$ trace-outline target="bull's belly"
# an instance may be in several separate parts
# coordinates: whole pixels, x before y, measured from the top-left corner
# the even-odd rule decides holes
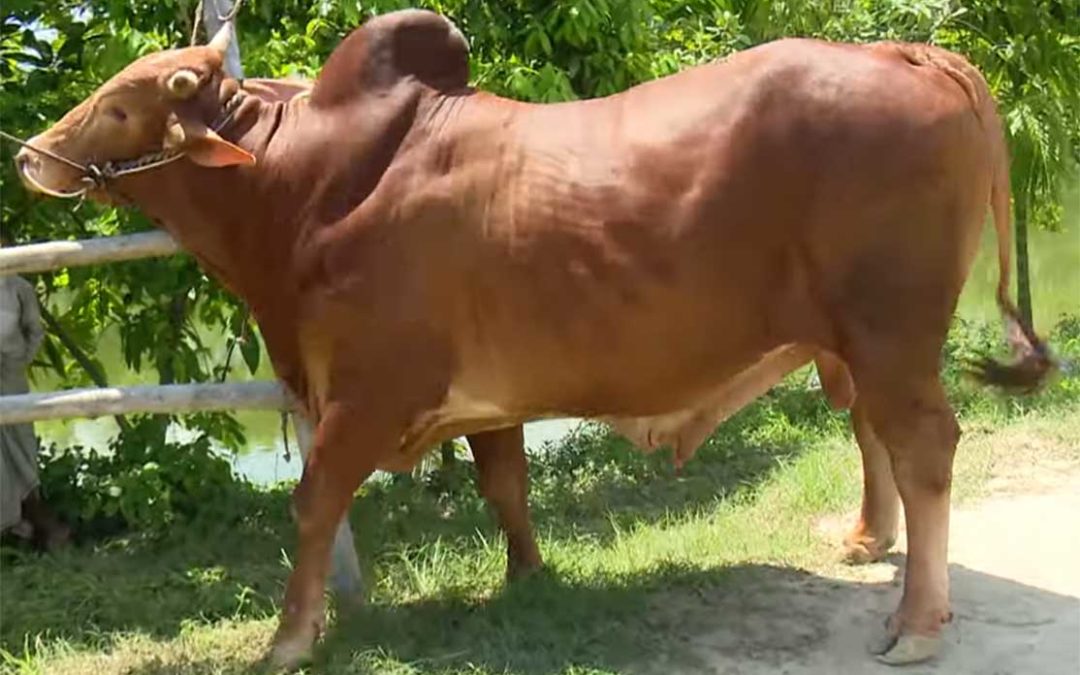
[[[629,416],[614,410],[609,414],[584,415],[608,424],[642,450],[648,452],[667,447],[674,451],[675,462],[680,465],[690,458],[719,424],[765,393],[790,372],[807,363],[813,358],[814,348],[801,345],[784,345],[767,353],[756,362],[707,390],[688,405],[660,413],[641,416]],[[573,409],[526,410],[455,384],[450,387],[441,407],[419,417],[402,438],[401,452],[381,468],[392,470],[405,470],[413,466],[430,447],[444,439],[518,424],[537,419],[581,415],[581,411]]]

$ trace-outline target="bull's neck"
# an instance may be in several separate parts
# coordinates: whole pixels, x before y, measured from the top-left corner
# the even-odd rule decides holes
[[[251,307],[267,342],[279,376],[290,381],[295,373],[295,337],[283,327],[291,323],[277,319],[296,310],[296,294],[289,271],[299,230],[300,200],[293,198],[298,186],[285,184],[286,171],[275,163],[276,146],[285,142],[280,129],[295,128],[295,120],[285,119],[301,113],[299,107],[276,103],[262,103],[220,134],[255,155],[257,164],[249,167],[205,168],[182,159],[157,170],[131,176],[118,185],[118,192],[172,235],[188,253],[192,253],[207,272]]]
[[[205,168],[183,159],[158,170],[134,176],[119,186],[119,192],[169,233],[222,283],[249,302],[258,302],[264,294],[278,295],[273,282],[284,278],[298,230],[297,201],[289,199],[290,186],[282,184],[283,171],[274,165],[273,147],[284,117],[298,113],[296,108],[281,104],[264,103],[256,107],[221,135],[255,155],[256,165],[249,167]]]

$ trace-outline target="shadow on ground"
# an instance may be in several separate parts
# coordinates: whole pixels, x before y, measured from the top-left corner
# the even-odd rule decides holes
[[[468,598],[369,607],[334,626],[317,654],[313,672],[380,673],[408,663],[407,672],[503,672],[530,675],[570,672],[594,672],[848,675],[898,672],[873,661],[863,645],[874,635],[898,600],[900,588],[889,567],[886,580],[863,583],[827,578],[799,570],[759,565],[742,565],[702,572],[671,567],[601,585],[568,584],[554,574],[541,575],[486,600]],[[1080,662],[1078,600],[953,565],[956,619],[947,631],[945,651],[935,662],[905,669],[905,673],[1074,675]],[[212,672],[249,672],[250,664],[195,661],[181,664],[147,666],[132,673],[164,675]]]

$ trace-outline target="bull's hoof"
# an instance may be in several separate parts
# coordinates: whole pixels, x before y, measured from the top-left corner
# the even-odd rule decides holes
[[[312,658],[312,651],[310,646],[305,648],[297,644],[275,644],[271,649],[265,660],[266,668],[269,672],[292,672],[311,662]]]
[[[868,646],[870,652],[882,663],[895,666],[918,663],[931,659],[939,653],[942,642],[939,631],[935,630],[931,633],[903,632],[901,628],[902,623],[895,615],[886,621],[880,633],[874,636]]]
[[[888,665],[896,666],[918,663],[931,659],[940,652],[942,640],[940,636],[931,636],[912,634],[904,634],[897,637],[890,636],[878,644],[880,651],[874,649],[876,660]]]
[[[845,538],[843,544],[844,549],[843,560],[848,565],[863,565],[878,562],[885,558],[895,543],[895,537],[877,539],[863,535],[851,535]]]
[[[280,626],[272,642],[271,648],[266,658],[266,665],[273,671],[292,671],[311,662],[314,645],[325,628],[325,616],[320,616],[318,619],[302,624],[300,629],[291,629],[288,624],[284,623]]]
[[[507,567],[506,581],[509,585],[521,582],[534,577],[543,571],[544,568],[542,564],[535,565]]]

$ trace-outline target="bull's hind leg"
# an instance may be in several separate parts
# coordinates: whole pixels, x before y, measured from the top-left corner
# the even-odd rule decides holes
[[[863,490],[862,505],[859,520],[844,539],[845,560],[853,564],[864,564],[881,560],[895,543],[898,529],[900,497],[893,475],[889,452],[875,431],[866,405],[857,400],[851,411],[852,423],[862,458],[863,472]]]
[[[902,598],[899,607],[889,619],[885,638],[876,650],[881,660],[891,664],[909,663],[928,659],[937,652],[942,627],[952,617],[949,608],[948,548],[950,493],[953,459],[960,429],[938,378],[935,349],[916,350],[916,345],[893,342],[879,350],[867,350],[853,370],[860,403],[876,435],[888,450],[892,472],[903,504],[907,526],[908,546]]]
[[[860,517],[854,528],[844,539],[845,559],[852,564],[862,564],[880,560],[895,543],[898,527],[900,498],[893,476],[888,451],[875,432],[866,406],[859,401],[847,364],[837,355],[828,351],[819,351],[815,359],[822,386],[831,406],[836,409],[850,408],[853,427],[862,458],[863,478],[863,497]]]
[[[522,425],[508,428],[470,435],[467,438],[476,463],[479,490],[491,509],[500,527],[507,537],[507,579],[515,579],[526,575],[542,566],[541,558],[531,526],[528,504],[528,478]]]
[[[299,539],[299,549],[294,567],[287,584],[283,612],[270,655],[270,661],[273,666],[291,668],[310,658],[312,647],[325,628],[324,588],[330,564],[330,554],[336,531],[352,500],[355,490],[373,472],[382,453],[395,447],[396,437],[380,426],[363,424],[366,411],[351,409],[339,404],[330,404],[325,409],[318,425],[301,480],[293,496]],[[364,438],[366,452],[356,452],[355,438]]]

